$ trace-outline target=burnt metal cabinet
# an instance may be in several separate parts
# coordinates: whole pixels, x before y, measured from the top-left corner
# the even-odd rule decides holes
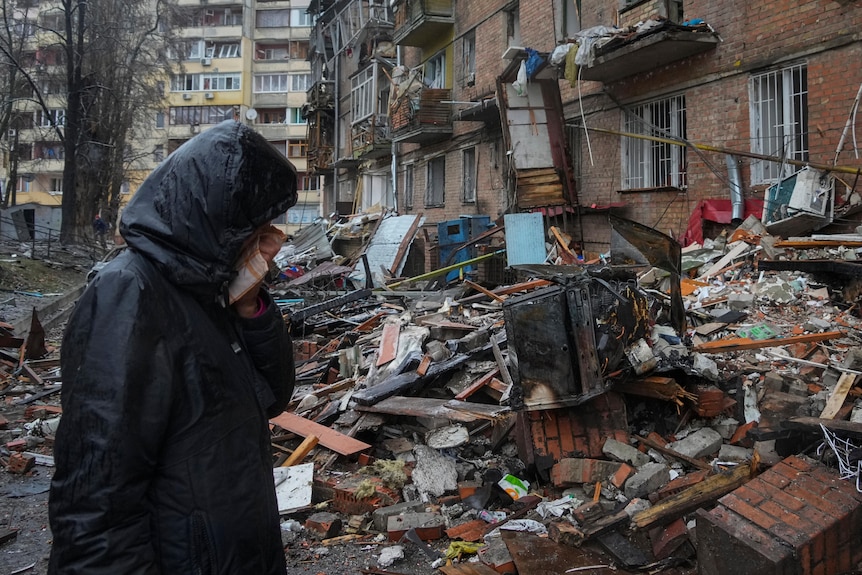
[[[595,327],[590,300],[590,281],[586,279],[566,286],[552,286],[506,300],[503,306],[510,360],[513,365],[513,387],[511,396],[512,408],[516,410],[533,410],[550,409],[576,405],[606,391],[610,385],[602,376],[596,345]]]

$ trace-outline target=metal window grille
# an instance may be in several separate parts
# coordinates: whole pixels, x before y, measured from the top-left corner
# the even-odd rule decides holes
[[[789,67],[752,76],[749,87],[750,97],[751,131],[752,152],[777,157],[775,161],[756,160],[751,163],[752,184],[769,183],[790,175],[797,169],[786,164],[781,174],[782,158],[808,162],[808,114],[807,67],[804,63]]]
[[[667,187],[673,187],[682,189],[686,187],[686,147],[671,143],[627,137],[622,140],[623,172],[622,181],[624,189],[637,189]],[[633,108],[624,117],[622,131],[662,138],[686,138],[686,108],[684,96],[680,95],[647,103]]]

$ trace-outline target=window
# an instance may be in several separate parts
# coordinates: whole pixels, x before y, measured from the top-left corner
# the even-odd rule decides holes
[[[256,12],[256,27],[261,28],[286,27],[290,26],[292,11],[287,9],[281,9],[279,10],[260,10]]]
[[[188,125],[215,124],[234,117],[234,110],[232,106],[188,106],[186,107],[172,107],[169,112],[171,125]]]
[[[669,143],[627,138],[623,138],[622,143],[623,173],[622,177],[623,189],[631,190],[636,189],[671,187],[682,189],[686,187],[686,147]],[[667,138],[686,138],[686,113],[684,96],[680,95],[666,99],[658,100],[632,108],[623,118],[623,131],[638,134]]]
[[[155,114],[155,128],[165,128],[165,113],[162,111],[157,111]]]
[[[288,124],[306,124],[306,121],[303,117],[301,108],[288,108]]]
[[[310,85],[311,75],[309,74],[290,74],[290,91],[297,92],[303,92],[307,91]]]
[[[31,179],[28,177],[19,176],[17,183],[17,191],[20,192],[26,193],[30,192],[31,183]]]
[[[290,41],[289,46],[289,57],[295,59],[301,59],[303,60],[307,58],[309,50],[309,41]]]
[[[214,90],[231,91],[237,91],[241,89],[240,83],[241,73],[227,73],[223,74],[202,74],[202,89],[208,91]]]
[[[351,94],[352,120],[354,124],[370,116],[374,113],[374,66],[369,66],[354,76],[351,80],[352,85]]]
[[[475,84],[475,74],[476,70],[475,63],[475,31],[470,31],[462,38],[462,56],[461,60],[462,78],[462,84],[470,86]]]
[[[228,58],[236,58],[240,57],[240,44],[238,43],[216,43],[212,49],[212,55],[209,57]]]
[[[445,88],[446,84],[445,57],[445,52],[442,51],[427,61],[425,65],[425,71],[424,82],[427,87],[432,88]]]
[[[476,200],[476,172],[477,168],[476,161],[476,148],[468,148],[463,151],[462,171],[463,203],[474,203]]]
[[[305,158],[307,155],[307,142],[304,140],[289,140],[287,148],[288,154],[286,155],[290,158]]]
[[[561,42],[574,37],[575,34],[580,31],[580,24],[576,7],[574,3],[570,0],[556,0],[554,8],[555,12],[554,17],[559,26],[556,41]]]
[[[200,74],[180,74],[175,76],[171,80],[171,92],[197,91],[200,90]]]
[[[309,27],[314,25],[313,16],[306,11],[307,10],[303,8],[298,9],[290,9],[290,26],[295,27]]]
[[[507,11],[507,46],[522,46],[519,13],[519,7],[517,4]]]
[[[254,93],[283,93],[287,92],[288,80],[288,74],[260,74],[254,76]]]
[[[62,193],[63,187],[63,181],[62,177],[58,178],[51,177],[49,185],[50,187],[49,192],[53,194]]]
[[[260,124],[281,124],[285,123],[285,112],[284,108],[278,108],[276,109],[258,109],[258,116],[255,123]]]
[[[783,174],[779,172],[781,168],[781,158],[805,161],[809,160],[808,139],[807,75],[807,67],[804,63],[786,68],[752,76],[749,87],[750,103],[752,152],[777,157],[776,161],[767,161],[759,160],[751,162],[751,175],[753,184],[774,182],[779,178],[791,175],[796,168],[787,165]]]
[[[287,216],[287,223],[297,225],[306,224],[310,224],[317,220],[320,216],[320,209],[318,204],[310,203],[300,203],[288,209]]]
[[[43,110],[36,111],[34,121],[37,127],[65,126],[65,109],[56,109],[54,110],[49,110],[47,113]]]
[[[299,189],[305,191],[319,191],[320,187],[320,176],[311,176],[300,174],[299,183]]]
[[[164,159],[164,146],[160,144],[154,147],[153,152],[153,163],[161,163]]]
[[[429,161],[427,165],[427,173],[425,203],[426,207],[444,206],[445,196],[445,156],[440,156]]]
[[[404,179],[404,202],[406,208],[412,208],[414,203],[413,196],[414,198],[414,167],[411,163],[405,166]]]

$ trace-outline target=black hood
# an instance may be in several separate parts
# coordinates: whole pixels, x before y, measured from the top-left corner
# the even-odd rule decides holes
[[[233,274],[233,265],[245,240],[256,228],[283,213],[297,202],[297,174],[293,165],[260,135],[241,123],[225,121],[189,140],[162,162],[143,183],[123,212],[119,230],[128,245],[148,258],[176,285],[201,293],[217,295]]]

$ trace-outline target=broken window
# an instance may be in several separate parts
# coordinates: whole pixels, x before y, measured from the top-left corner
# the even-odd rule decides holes
[[[405,166],[404,177],[404,197],[405,207],[409,209],[413,207],[414,203],[413,196],[414,198],[414,167],[411,163]]]
[[[683,189],[686,185],[686,148],[682,145],[675,145],[669,142],[628,137],[622,139],[622,150],[623,170],[622,179],[623,189],[628,190],[669,187]],[[680,95],[647,103],[632,108],[623,116],[623,131],[657,138],[670,138],[684,140],[686,136],[686,109],[684,96]]]
[[[751,76],[749,84],[752,152],[776,157],[776,161],[752,160],[751,165],[752,184],[769,183],[791,175],[797,168],[785,164],[781,173],[783,158],[806,162],[809,158],[808,149],[807,64],[796,65]]]
[[[470,31],[462,38],[462,56],[461,61],[462,81],[462,85],[471,86],[475,84],[475,75],[476,69],[475,52],[476,48],[475,31]]]
[[[441,89],[446,87],[445,52],[441,52],[429,59],[425,65],[424,76],[424,83],[428,88]]]
[[[374,111],[374,66],[370,66],[361,71],[351,79],[352,86],[351,95],[352,118],[354,124],[372,115]]]
[[[438,207],[444,205],[445,191],[445,156],[440,156],[429,161],[427,165],[427,173],[425,203],[425,207]]]
[[[463,194],[462,199],[464,203],[474,203],[476,200],[476,148],[468,148],[463,151],[462,174]]]

